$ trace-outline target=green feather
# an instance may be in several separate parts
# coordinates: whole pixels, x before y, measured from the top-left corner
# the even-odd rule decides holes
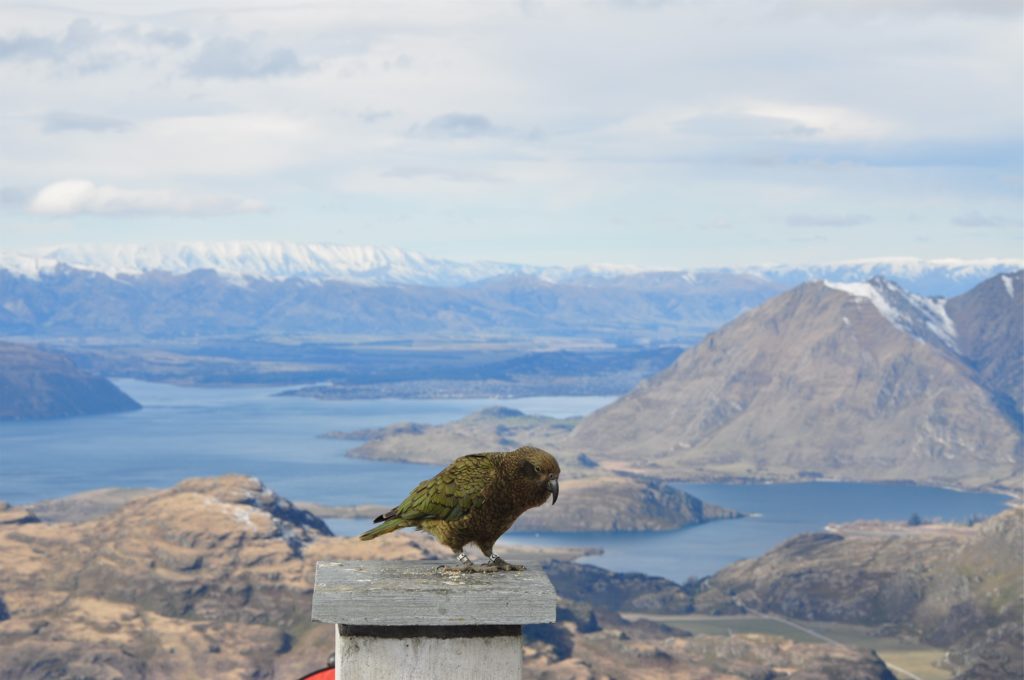
[[[379,525],[361,534],[359,538],[362,540],[370,540],[377,537],[411,525],[410,523],[398,518],[394,518],[385,521]]]
[[[368,540],[401,528],[418,525],[423,520],[439,520],[454,521],[466,515],[482,504],[484,492],[497,475],[497,469],[489,454],[472,454],[458,458],[434,477],[420,483],[403,502],[377,519],[382,524],[362,534],[361,539]]]

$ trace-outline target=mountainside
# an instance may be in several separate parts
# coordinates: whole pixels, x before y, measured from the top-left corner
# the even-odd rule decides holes
[[[0,678],[85,677],[297,677],[326,659],[331,639],[329,627],[309,624],[311,585],[316,559],[423,559],[440,555],[436,549],[422,546],[411,536],[383,537],[384,542],[371,549],[357,539],[333,538],[323,522],[267,489],[258,480],[238,475],[187,480],[175,487],[128,502],[110,514],[79,524],[39,522],[0,526],[0,642]]]
[[[662,341],[701,335],[782,289],[742,275],[715,275],[716,284],[696,283],[678,275],[641,275],[641,280],[602,279],[594,283],[556,283],[525,275],[492,278],[472,285],[453,287],[398,285],[366,286],[343,281],[247,279],[243,285],[206,268],[180,274],[156,271],[116,277],[61,265],[35,279],[0,269],[0,334],[29,336],[170,339],[221,336],[351,336],[359,338],[443,338],[470,341],[497,338],[581,338],[614,342]]]
[[[609,464],[667,476],[792,477],[804,474],[872,480],[903,479],[940,485],[977,486],[992,484],[1019,487],[1022,455],[1021,429],[961,351],[960,342],[974,348],[978,327],[993,335],[985,342],[991,362],[1020,362],[1020,325],[992,323],[1006,307],[984,308],[977,291],[964,296],[972,314],[957,312],[959,306],[906,293],[891,282],[875,278],[868,284],[808,283],[775,298],[712,334],[666,369],[614,403],[583,419],[570,436],[569,445]],[[953,319],[953,314],[964,322],[963,334]],[[1010,279],[1020,284],[1020,272]]]
[[[964,294],[948,301],[946,309],[958,332],[958,348],[964,358],[976,371],[980,382],[1004,398],[1008,406],[1016,411],[1018,419],[1024,407],[1024,270],[991,278]]]
[[[91,520],[74,523],[47,523],[21,508],[0,509],[0,679],[72,677],[109,678],[296,678],[321,666],[333,647],[333,626],[309,622],[313,577],[316,560],[399,559],[451,559],[451,553],[425,534],[406,532],[385,536],[371,542],[331,536],[322,522],[248,476],[188,479],[170,489],[145,494]],[[868,680],[892,680],[892,675],[875,653],[750,634],[719,638],[686,634],[646,621],[630,622],[607,609],[618,605],[652,613],[688,607],[690,595],[677,584],[636,574],[619,576],[597,568],[548,564],[557,589],[566,592],[558,607],[558,624],[529,627],[526,634],[524,676],[531,679],[666,678],[800,678],[839,677]],[[544,550],[514,549],[502,552],[511,559],[546,560]]]
[[[81,370],[66,356],[27,345],[0,342],[0,420],[27,420],[57,418],[134,410],[142,407],[109,381]]]
[[[972,527],[930,524],[917,527],[879,523],[861,523],[839,527],[833,532],[798,536],[761,557],[736,563],[703,582],[697,604],[700,609],[721,609],[726,602],[738,603],[747,608],[810,621],[837,621],[875,626],[886,625],[941,647],[952,647],[948,659],[963,678],[1015,678],[1024,673],[1024,632],[1021,625],[1024,608],[1021,574],[1024,569],[1024,511],[1018,506]]]
[[[431,258],[399,249],[315,244],[231,242],[127,246],[97,245],[54,248],[27,253],[0,252],[0,333],[33,337],[182,338],[249,335],[478,338],[581,337],[618,342],[663,342],[698,337],[795,284],[822,276],[837,281],[857,281],[876,274],[885,275],[923,294],[960,293],[987,276],[1022,266],[1022,261],[971,261],[894,258],[808,267],[783,266],[705,269],[689,271],[644,271],[629,267],[598,265],[568,268],[485,262],[463,263]]]

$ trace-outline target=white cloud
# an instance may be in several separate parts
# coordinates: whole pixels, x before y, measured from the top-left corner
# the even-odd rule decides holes
[[[248,41],[229,37],[215,37],[205,43],[196,59],[188,65],[187,72],[196,78],[211,77],[232,79],[241,78],[261,78],[299,74],[308,69],[300,60],[293,49],[280,47],[264,50]]]
[[[746,113],[751,116],[788,122],[794,126],[811,131],[815,134],[827,139],[839,140],[880,138],[892,131],[892,124],[875,116],[846,107],[799,104],[780,102],[757,102],[746,106]]]
[[[85,214],[104,215],[141,215],[150,214],[191,215],[199,216],[262,211],[266,209],[264,204],[256,200],[225,196],[183,194],[172,190],[129,189],[112,186],[100,186],[90,181],[70,179],[55,182],[41,189],[29,203],[30,212],[44,215],[65,216]]]

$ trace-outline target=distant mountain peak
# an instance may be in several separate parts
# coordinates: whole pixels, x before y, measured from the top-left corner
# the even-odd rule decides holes
[[[656,469],[658,475],[791,479],[809,474],[852,479],[909,479],[923,483],[976,487],[992,485],[1018,489],[1022,462],[1021,386],[1024,376],[1022,305],[1006,296],[1006,283],[997,275],[954,299],[928,298],[910,293],[882,277],[861,283],[809,282],[777,296],[738,317],[683,354],[670,367],[646,380],[625,396],[584,418],[568,437],[573,445],[601,462],[624,465],[637,474]],[[1024,287],[1024,271],[1010,276],[1014,292]]]

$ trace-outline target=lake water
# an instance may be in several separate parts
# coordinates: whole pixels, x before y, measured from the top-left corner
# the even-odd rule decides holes
[[[117,385],[145,407],[141,411],[52,421],[0,423],[0,500],[21,504],[101,487],[168,487],[187,477],[239,473],[256,476],[288,499],[339,505],[393,502],[440,468],[428,465],[391,463],[346,458],[344,454],[359,442],[316,438],[320,433],[384,426],[401,420],[435,424],[451,421],[478,410],[497,405],[560,417],[582,415],[610,402],[614,397],[543,397],[508,399],[326,401],[272,396],[283,388],[195,388],[117,379]]]
[[[400,421],[439,424],[490,406],[503,405],[530,413],[561,417],[583,415],[610,402],[613,397],[543,397],[516,399],[322,401],[271,396],[281,388],[194,388],[121,380],[116,383],[145,407],[138,412],[62,420],[0,424],[0,500],[21,504],[101,487],[167,487],[187,477],[235,472],[257,476],[286,498],[338,505],[397,502],[417,483],[438,471],[436,466],[349,459],[343,454],[357,443],[316,438],[322,432],[382,426]],[[606,553],[583,560],[615,571],[640,571],[678,580],[709,574],[735,560],[758,555],[799,532],[822,529],[827,523],[861,518],[906,519],[910,514],[956,520],[998,512],[1005,503],[1001,496],[904,485],[813,483],[768,485],[684,484],[680,487],[707,501],[753,515],[743,519],[717,522],[672,532],[621,534],[512,534],[507,541],[545,545],[602,547]],[[366,529],[367,521],[333,520],[329,523],[338,534],[351,535]]]
[[[976,516],[988,516],[1005,509],[1007,497],[987,493],[959,492],[947,489],[900,484],[836,483],[803,483],[795,484],[733,485],[719,484],[675,484],[680,488],[703,500],[746,513],[748,517],[713,522],[669,532],[601,534],[595,533],[532,535],[517,534],[510,537],[513,542],[566,546],[601,546],[605,554],[586,557],[582,561],[619,572],[636,571],[665,577],[679,582],[712,574],[735,561],[760,555],[799,533],[823,530],[827,524],[862,519],[905,520],[915,511],[920,517],[960,521]]]

